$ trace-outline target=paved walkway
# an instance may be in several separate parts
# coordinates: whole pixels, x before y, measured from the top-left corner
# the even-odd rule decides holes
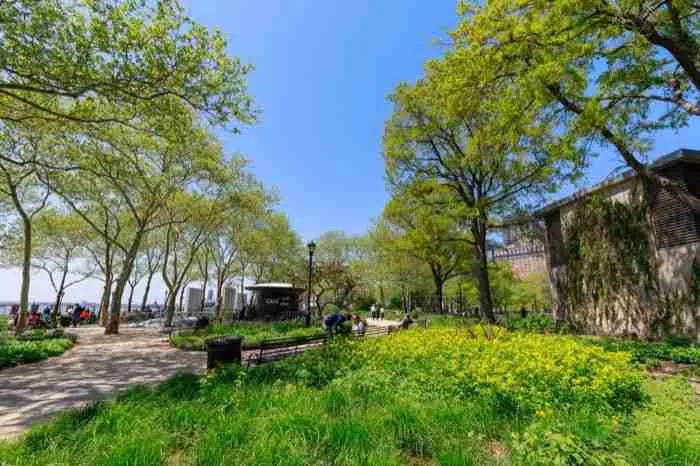
[[[155,384],[180,371],[202,372],[206,365],[206,352],[186,352],[170,348],[165,337],[150,330],[122,328],[118,336],[107,336],[103,334],[104,329],[87,327],[69,330],[79,335],[79,344],[64,355],[36,363],[0,370],[0,438],[7,438],[20,434],[34,423],[44,420],[62,410],[78,407],[89,401],[106,398],[134,384]]]

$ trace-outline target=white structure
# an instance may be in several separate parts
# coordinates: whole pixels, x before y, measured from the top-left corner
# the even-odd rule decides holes
[[[204,291],[200,288],[188,288],[186,292],[187,295],[185,311],[188,313],[201,312],[201,304]]]
[[[235,288],[228,286],[223,288],[223,304],[224,312],[228,314],[233,312],[235,308],[236,302],[237,293]]]

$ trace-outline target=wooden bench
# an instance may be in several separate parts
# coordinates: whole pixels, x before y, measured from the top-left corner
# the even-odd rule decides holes
[[[295,337],[284,337],[280,338],[263,340],[251,346],[244,346],[243,351],[248,353],[245,360],[249,366],[251,362],[260,363],[274,360],[280,357],[295,354],[301,349],[313,346],[318,346],[328,339],[328,335],[318,335]]]

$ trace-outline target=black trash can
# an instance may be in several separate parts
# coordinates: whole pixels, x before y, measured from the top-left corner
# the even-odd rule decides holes
[[[238,336],[227,336],[207,341],[207,369],[213,369],[221,367],[226,364],[234,363],[241,364],[241,349],[242,337]]]

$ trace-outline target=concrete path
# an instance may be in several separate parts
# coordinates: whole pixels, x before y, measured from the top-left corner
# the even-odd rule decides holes
[[[203,372],[206,366],[206,352],[185,352],[169,347],[166,338],[152,330],[125,328],[120,329],[121,334],[116,336],[105,336],[102,328],[87,327],[69,330],[79,335],[79,344],[63,355],[41,362],[0,370],[0,438],[8,438],[18,435],[35,423],[46,419],[60,411],[81,406],[87,402],[107,398],[119,391],[136,384],[156,384],[180,371]]]

